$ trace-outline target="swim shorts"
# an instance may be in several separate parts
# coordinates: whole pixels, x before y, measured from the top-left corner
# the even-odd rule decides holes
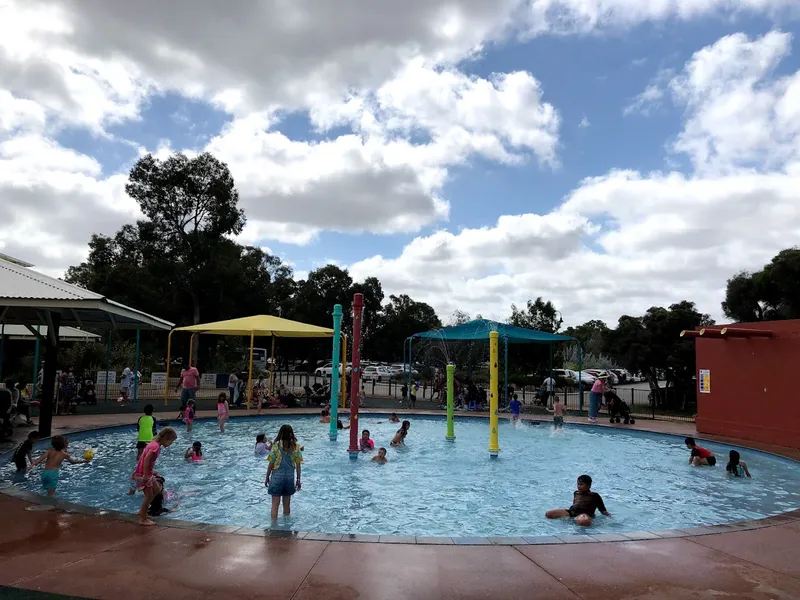
[[[563,426],[564,421],[563,420],[563,416],[557,415],[553,417],[553,422],[555,426],[559,427]]]
[[[41,480],[42,488],[47,490],[56,488],[58,484],[60,471],[56,469],[51,470],[46,470],[42,471]]]
[[[577,517],[581,514],[586,514],[591,517],[594,517],[594,515],[590,514],[584,510],[582,510],[574,506],[573,506],[565,510],[569,511],[568,512],[570,517],[573,518]]]
[[[270,482],[268,486],[268,492],[270,496],[292,496],[296,491],[294,475],[294,470],[285,474],[277,472],[273,472],[270,477]]]
[[[716,459],[714,455],[707,457],[707,459],[706,459],[709,466],[715,466],[716,463]]]

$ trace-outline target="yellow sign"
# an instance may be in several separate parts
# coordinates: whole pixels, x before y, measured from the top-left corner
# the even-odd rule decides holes
[[[711,378],[709,369],[700,369],[698,379],[699,385],[699,389],[700,393],[711,393]]]

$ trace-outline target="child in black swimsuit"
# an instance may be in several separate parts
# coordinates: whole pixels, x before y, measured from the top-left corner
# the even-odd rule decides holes
[[[576,524],[583,526],[587,526],[591,525],[595,516],[595,511],[598,510],[605,516],[611,516],[604,504],[602,497],[598,493],[590,491],[592,480],[590,476],[585,474],[578,477],[577,482],[577,489],[574,493],[572,506],[567,509],[553,509],[546,512],[546,517],[552,519],[569,517],[575,519]]]

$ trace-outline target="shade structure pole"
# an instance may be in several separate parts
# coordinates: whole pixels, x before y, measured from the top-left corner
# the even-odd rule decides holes
[[[455,365],[451,363],[446,366],[447,396],[447,428],[446,439],[449,441],[454,441],[456,437],[454,431],[454,377]]]
[[[270,374],[270,381],[269,385],[270,395],[273,396],[275,395],[274,388],[275,362],[275,335],[273,331],[271,346],[271,351]]]
[[[411,391],[411,383],[413,367],[412,355],[413,353],[413,336],[409,338],[408,368],[406,376],[407,382],[407,393],[410,397]]]
[[[49,325],[56,334],[46,336],[45,355],[45,363],[43,369],[42,396],[40,404],[39,430],[41,437],[49,437],[51,434],[53,410],[56,398],[56,383],[55,379],[60,337],[57,332],[59,332],[61,317],[60,313],[51,313],[51,319]]]
[[[583,353],[582,346],[580,342],[578,342],[578,380],[579,402],[579,410],[583,411],[584,402],[583,381],[582,377],[583,359]]]
[[[193,355],[194,341],[195,335],[193,332],[190,336],[189,357],[188,361],[188,365],[189,367],[193,366]]]
[[[38,325],[36,328],[37,336],[36,334],[35,349],[33,369],[33,382],[32,400],[36,399],[37,392],[38,376],[39,366],[40,344],[40,329]]]
[[[164,405],[167,406],[168,404],[169,386],[169,376],[171,360],[171,346],[172,336],[175,330],[171,330],[168,336],[166,367],[165,385],[164,392]]]
[[[353,337],[352,364],[350,394],[350,444],[348,450],[351,459],[357,459],[359,452],[358,440],[359,434],[358,407],[359,409],[359,394],[360,390],[359,383],[361,375],[360,363],[361,355],[361,332],[363,311],[364,297],[362,293],[355,293],[353,303]]]
[[[496,330],[489,333],[490,345],[490,432],[489,453],[492,458],[496,458],[500,452],[498,428],[499,426],[498,416],[499,410],[498,402],[499,388],[498,382],[499,374],[499,334]]]
[[[330,406],[330,431],[329,433],[330,441],[336,441],[338,437],[338,431],[337,426],[340,379],[339,365],[343,364],[342,379],[346,378],[346,361],[342,361],[340,357],[340,344],[341,324],[343,312],[341,304],[335,304],[333,308],[333,328],[334,332],[332,346],[332,363]]]
[[[0,381],[2,381],[3,368],[4,350],[5,328],[5,322],[0,327]]]
[[[111,355],[112,345],[112,330],[109,330],[108,336],[108,340],[106,356],[105,371],[104,401],[106,403],[108,399],[109,385],[109,375]]]
[[[508,406],[508,391],[509,387],[508,378],[508,337],[504,335],[504,406]]]
[[[140,329],[137,329],[136,332],[135,352],[134,375],[133,373],[134,378],[133,399],[135,403],[138,399],[138,394],[139,378],[138,376],[140,364]]]
[[[344,366],[343,374],[341,381],[340,408],[346,408],[347,388],[346,366],[347,362],[347,347],[348,337],[346,334],[342,334],[342,346],[341,359]]]
[[[248,395],[246,399],[247,403],[247,409],[249,414],[251,407],[250,407],[253,391],[253,383],[252,379],[253,363],[254,332],[251,331],[250,342],[249,359],[248,382]],[[258,411],[260,415],[261,407],[261,403],[259,400]]]
[[[549,373],[548,378],[554,381],[553,378],[553,347],[552,342],[549,345]],[[555,384],[552,393],[548,397],[548,408],[551,408],[554,401],[555,389]]]

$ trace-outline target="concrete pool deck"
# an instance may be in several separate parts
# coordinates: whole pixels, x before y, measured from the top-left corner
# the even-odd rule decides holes
[[[693,598],[800,599],[800,511],[744,525],[608,536],[568,536],[549,539],[495,538],[476,540],[389,537],[379,544],[369,535],[346,541],[336,534],[328,539],[283,539],[270,532],[178,522],[169,527],[142,528],[130,522],[130,516],[114,513],[95,517],[96,510],[66,504],[49,506],[0,493],[0,585],[91,598],[175,599],[202,598],[370,599],[597,598]],[[128,414],[56,417],[53,432],[59,433],[132,423],[136,418]],[[628,428],[680,435],[695,435],[693,423],[639,421]],[[769,451],[800,460],[800,452],[704,435],[706,439]],[[442,415],[441,411],[397,411],[401,413]],[[317,410],[295,410],[281,414],[316,414]],[[215,415],[201,412],[199,418]]]

